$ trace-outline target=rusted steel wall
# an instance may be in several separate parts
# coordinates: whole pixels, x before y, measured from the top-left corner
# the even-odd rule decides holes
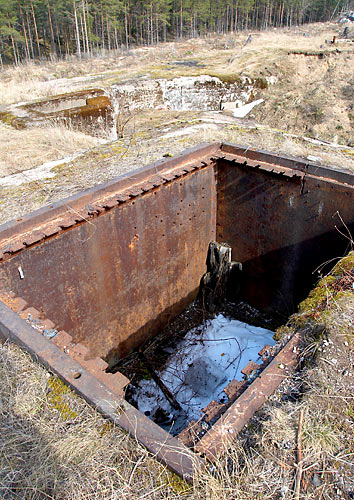
[[[45,312],[60,328],[70,332],[75,342],[83,342],[90,350],[92,356],[108,357],[111,362],[137,348],[148,336],[167,323],[169,319],[182,311],[196,295],[201,277],[205,270],[205,260],[209,242],[215,238],[216,216],[216,195],[214,169],[208,167],[191,173],[117,206],[89,222],[84,222],[38,244],[16,254],[1,265],[0,277],[8,290],[12,290],[34,307]],[[20,279],[18,269],[21,265],[25,279]]]
[[[354,187],[328,178],[317,177],[305,171],[279,169],[272,172],[269,164],[263,169],[254,167],[251,162],[230,161],[221,158],[218,162],[217,240],[225,242],[232,246],[232,259],[243,263],[243,280],[241,292],[243,300],[262,310],[285,317],[293,312],[319,277],[316,268],[328,260],[334,265],[333,258],[343,256],[348,250],[348,239],[339,232],[336,226],[348,234],[340,219],[339,214],[350,230],[354,230]],[[289,166],[298,167],[295,163],[289,162]],[[325,172],[336,177],[336,172]],[[258,153],[258,158],[262,161],[262,155]],[[343,180],[351,180],[349,175]]]
[[[337,212],[354,234],[353,175],[307,164],[298,159],[278,157],[268,153],[227,145],[214,144],[193,149],[173,159],[147,167],[122,178],[92,189],[24,218],[21,222],[6,224],[0,228],[0,289],[12,291],[72,335],[74,343],[82,343],[91,350],[91,356],[105,357],[112,363],[135,348],[182,310],[195,297],[201,277],[205,270],[205,261],[209,242],[215,239],[230,244],[233,250],[233,259],[243,263],[242,299],[265,311],[284,317],[291,313],[319,276],[313,270],[327,260],[344,255],[349,241],[334,227],[342,224]],[[24,273],[24,279],[19,278],[19,265]]]
[[[107,368],[99,357],[107,357],[112,363],[135,348],[183,309],[195,297],[204,266],[210,240],[229,243],[233,251],[233,259],[243,262],[242,299],[273,314],[288,315],[319,276],[313,271],[328,260],[332,263],[346,252],[350,244],[350,232],[354,235],[354,177],[351,173],[307,164],[302,160],[276,156],[270,153],[229,145],[211,144],[190,150],[175,158],[155,164],[79,194],[0,227],[0,295],[5,304],[0,303],[0,337],[15,341],[60,376],[102,412],[140,440],[157,457],[181,475],[190,478],[196,462],[182,445],[121,399],[127,379],[108,384],[107,376],[118,377],[105,373],[104,381],[98,374]],[[296,335],[218,422],[201,440],[196,450],[212,459],[225,449],[229,435],[235,436],[253,413],[280,383],[286,372],[278,373],[279,358],[286,368],[296,363],[294,347],[300,339]],[[24,321],[29,314],[40,316],[33,308],[42,311],[47,327],[62,330],[53,341],[43,337],[35,321],[30,321],[36,330]],[[86,347],[91,350],[88,361],[79,357],[86,355]],[[271,381],[264,385],[264,377]]]

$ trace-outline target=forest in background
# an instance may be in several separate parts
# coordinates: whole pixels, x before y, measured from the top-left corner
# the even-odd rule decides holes
[[[8,63],[20,64],[24,61],[61,58],[76,54],[79,57],[101,54],[108,50],[117,49],[140,45],[153,45],[159,42],[191,37],[203,36],[209,33],[217,33],[224,34],[232,31],[257,29],[265,30],[271,27],[291,26],[312,22],[331,20],[338,10],[348,8],[341,0],[0,0],[0,60],[1,68]]]

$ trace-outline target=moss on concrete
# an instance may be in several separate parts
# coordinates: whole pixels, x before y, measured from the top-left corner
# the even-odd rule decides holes
[[[50,407],[58,412],[63,420],[66,421],[71,420],[77,417],[78,413],[72,409],[69,405],[67,401],[75,397],[70,388],[63,383],[59,378],[55,376],[51,376],[48,380],[48,391],[47,400]],[[66,395],[70,395],[70,399],[65,397]]]
[[[12,114],[13,113],[7,112],[0,112],[0,120],[7,125],[19,130],[24,129],[26,128],[26,124],[24,120],[17,117]]]

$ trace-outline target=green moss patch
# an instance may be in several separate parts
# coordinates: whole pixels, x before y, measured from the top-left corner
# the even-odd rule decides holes
[[[326,315],[326,312],[334,302],[347,297],[352,297],[354,292],[353,286],[354,280],[354,250],[345,257],[339,261],[328,275],[320,280],[315,288],[311,291],[309,295],[299,306],[299,312],[301,319],[313,319],[317,320]],[[299,315],[294,316],[299,319]]]
[[[315,288],[311,291],[306,299],[299,304],[298,311],[290,317],[287,323],[276,330],[274,336],[274,340],[278,341],[285,336],[291,335],[300,328],[305,329],[310,326],[309,331],[317,331],[319,326],[322,333],[315,337],[322,337],[325,329],[325,325],[330,321],[333,305],[340,303],[354,297],[354,251],[351,251],[348,255],[340,260],[334,267],[330,273],[319,281]]]
[[[63,383],[60,379],[54,376],[51,376],[48,381],[48,389],[47,400],[50,407],[58,412],[63,420],[66,421],[71,420],[77,417],[78,413],[71,408],[66,400],[67,398],[68,402],[71,398],[75,397],[70,388]],[[69,394],[70,398],[67,397]]]
[[[7,112],[0,112],[0,120],[7,125],[19,130],[24,129],[26,128],[26,124],[24,120],[17,117],[12,114],[13,113]]]

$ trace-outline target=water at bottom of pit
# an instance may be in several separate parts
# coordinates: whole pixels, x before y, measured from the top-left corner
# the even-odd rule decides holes
[[[274,346],[273,331],[227,317],[220,312],[213,318],[198,326],[191,328],[174,347],[164,347],[164,353],[168,354],[162,367],[156,371],[158,376],[180,404],[181,410],[174,409],[147,370],[141,374],[139,379],[133,382],[129,389],[127,399],[143,413],[173,435],[179,434],[188,424],[192,420],[196,421],[203,417],[203,410],[212,400],[222,403],[228,401],[224,389],[232,379],[243,381],[242,369],[251,361],[261,363],[258,353],[265,345]]]

